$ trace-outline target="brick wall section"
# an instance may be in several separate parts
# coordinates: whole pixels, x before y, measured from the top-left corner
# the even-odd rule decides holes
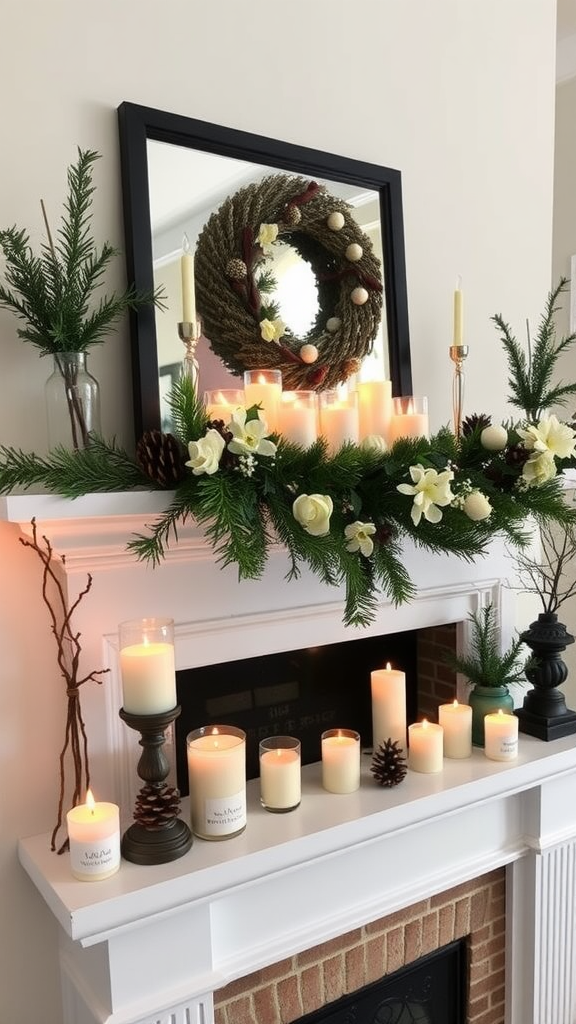
[[[467,937],[469,956],[469,996],[466,1024],[504,1024],[505,930],[505,872],[502,868],[400,911],[236,981],[215,993],[215,1024],[287,1024],[377,980],[455,940]]]
[[[425,717],[430,721],[438,722],[437,711],[439,704],[452,702],[456,696],[456,674],[444,663],[443,656],[447,651],[456,652],[456,624],[449,624],[420,630],[418,634],[417,647],[418,695],[418,719]]]

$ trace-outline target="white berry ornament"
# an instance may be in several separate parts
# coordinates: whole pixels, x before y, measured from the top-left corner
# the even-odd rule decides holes
[[[327,217],[327,224],[330,230],[334,231],[338,231],[342,229],[345,223],[345,218],[343,214],[339,211],[334,211]]]
[[[358,262],[362,258],[363,254],[363,250],[362,246],[358,243],[352,243],[347,246],[345,254],[347,259],[351,262]]]
[[[493,451],[500,451],[504,449],[508,442],[508,432],[503,426],[497,425],[489,425],[482,430],[480,437],[481,444],[486,450]]]
[[[307,343],[301,346],[299,355],[305,364],[312,364],[318,360],[318,350],[315,345]]]
[[[368,300],[369,297],[368,292],[365,288],[359,286],[354,288],[351,294],[351,299],[353,303],[358,306],[364,305]]]

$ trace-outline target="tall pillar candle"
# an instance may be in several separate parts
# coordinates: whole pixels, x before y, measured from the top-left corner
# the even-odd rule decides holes
[[[320,405],[319,409],[320,431],[323,437],[327,440],[329,452],[335,454],[347,442],[357,444],[359,440],[359,427],[358,398],[356,392],[345,395],[341,395],[338,391],[329,390],[320,393],[319,398]]]
[[[301,744],[297,738],[285,736],[273,736],[260,741],[259,748],[261,803],[269,811],[281,813],[295,809],[301,802]]]
[[[499,712],[487,714],[484,719],[485,743],[484,749],[487,758],[498,761],[508,761],[515,760],[518,755],[518,742],[519,720],[514,714],[506,714],[500,708]]]
[[[120,647],[120,661],[123,695],[123,708],[127,713],[145,715],[157,714],[173,709],[177,704],[173,630],[174,624],[172,619],[158,618],[145,618],[121,623],[119,627]]]
[[[190,798],[190,812],[192,829],[195,835],[208,840],[219,840],[233,837],[243,831],[246,825],[246,737],[243,731],[232,726],[219,725],[199,728],[187,735],[187,752]]]
[[[452,704],[440,705],[438,709],[439,724],[444,728],[444,757],[458,759],[470,757],[472,752],[472,709],[469,705],[460,704],[455,699]]]
[[[390,380],[360,382],[357,387],[359,406],[359,437],[361,441],[371,435],[380,435],[388,444],[393,413],[393,404]]]
[[[282,389],[282,376],[280,370],[272,369],[257,369],[244,371],[244,385],[245,405],[247,409],[255,405],[261,406],[261,413],[260,418],[266,423],[269,433],[276,432],[279,428],[279,411]]]
[[[406,750],[406,680],[404,671],[392,669],[388,662],[385,669],[371,671],[371,685],[373,745],[375,751],[389,739],[396,740],[401,748]]]
[[[86,795],[86,803],[72,808],[67,814],[67,827],[69,842],[71,871],[75,878],[85,881],[93,881],[104,880],[117,872],[120,865],[120,842],[119,809],[114,803],[95,802],[89,789]]]
[[[409,748],[408,767],[413,771],[424,773],[437,773],[443,770],[443,726],[428,722],[425,718],[423,721],[410,725],[408,729],[409,741]]]
[[[344,794],[353,792],[360,787],[360,736],[356,731],[345,729],[331,729],[322,733],[321,741],[322,761],[322,780],[324,789],[335,794]]]

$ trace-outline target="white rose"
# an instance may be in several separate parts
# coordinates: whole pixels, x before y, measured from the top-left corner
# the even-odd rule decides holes
[[[205,436],[188,444],[188,448],[190,459],[184,464],[191,468],[194,475],[213,474],[218,470],[219,464],[225,445],[224,439],[218,431],[212,428],[206,432]]]
[[[308,533],[314,536],[324,536],[328,534],[330,529],[330,519],[333,509],[333,503],[331,497],[327,495],[314,494],[310,495],[302,494],[293,502],[292,511],[295,519]]]
[[[508,440],[508,432],[503,426],[495,425],[490,425],[482,430],[480,437],[481,444],[486,449],[490,451],[498,451],[502,450],[506,447]]]
[[[364,438],[361,443],[361,448],[367,451],[372,451],[378,453],[386,452],[387,446],[385,438],[378,434],[371,434]]]
[[[260,226],[258,236],[258,242],[265,253],[269,252],[271,244],[275,242],[278,236],[278,224],[272,224],[262,223]]]
[[[492,511],[492,507],[487,497],[481,492],[476,490],[467,495],[463,504],[463,509],[466,515],[473,521],[480,521],[490,516]]]
[[[555,477],[557,472],[554,457],[550,451],[531,456],[524,466],[522,475],[528,486],[538,486]]]
[[[275,340],[275,330],[274,323],[267,319],[263,319],[260,323],[260,331],[262,339],[267,342],[271,342]]]

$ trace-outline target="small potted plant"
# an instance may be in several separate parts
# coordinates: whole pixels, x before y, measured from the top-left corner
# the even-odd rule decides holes
[[[39,255],[33,254],[28,234],[16,226],[0,231],[0,249],[3,253],[5,284],[0,281],[0,306],[12,310],[26,325],[18,330],[19,337],[40,349],[42,355],[52,355],[54,362],[53,373],[46,386],[49,445],[61,444],[77,449],[87,447],[92,433],[100,433],[98,384],[86,369],[86,353],[92,345],[102,343],[126,310],[150,303],[161,305],[159,293],[143,294],[130,287],[120,294],[95,297],[109,264],[118,254],[118,250],[106,242],[99,249],[90,233],[91,209],[93,193],[92,168],[99,155],[96,151],[78,149],[78,157],[67,173],[68,191],[60,227],[53,238],[44,206],[41,202],[47,237]]]
[[[506,713],[514,713],[514,702],[508,687],[523,680],[529,659],[521,659],[522,638],[517,637],[506,651],[501,654],[499,630],[493,605],[489,604],[468,617],[471,624],[469,651],[463,655],[447,655],[447,662],[456,671],[466,677],[472,688],[468,699],[472,709],[472,743],[477,746],[484,746],[484,715],[501,709]]]

